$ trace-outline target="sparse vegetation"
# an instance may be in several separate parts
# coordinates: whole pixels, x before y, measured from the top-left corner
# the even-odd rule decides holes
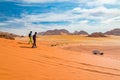
[[[0,32],[0,38],[11,39],[9,40],[14,40],[16,39],[14,38],[19,36],[11,33],[5,32]]]

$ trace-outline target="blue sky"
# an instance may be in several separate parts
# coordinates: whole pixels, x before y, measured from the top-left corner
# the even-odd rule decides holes
[[[103,32],[116,28],[120,28],[120,1],[118,0],[1,0],[0,3],[0,31],[3,31],[10,32],[23,35],[27,35],[28,34],[30,30],[40,32],[45,31],[51,29],[66,29],[72,32],[76,30],[81,31],[79,30],[84,30],[90,33],[99,31]]]

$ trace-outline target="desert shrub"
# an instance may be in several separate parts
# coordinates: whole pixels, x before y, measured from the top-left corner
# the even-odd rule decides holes
[[[15,40],[14,36],[8,33],[4,32],[0,32],[0,38],[11,39],[11,40]]]

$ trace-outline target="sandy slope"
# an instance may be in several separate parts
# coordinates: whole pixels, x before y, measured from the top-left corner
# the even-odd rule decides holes
[[[42,43],[36,43],[38,44],[38,48],[34,49],[31,48],[31,45],[28,45],[27,42],[20,40],[13,41],[15,40],[0,39],[0,80],[120,80],[120,61],[108,58],[102,56],[98,56],[86,54],[81,54],[76,52],[59,49],[55,47],[51,47],[44,45],[40,44]]]

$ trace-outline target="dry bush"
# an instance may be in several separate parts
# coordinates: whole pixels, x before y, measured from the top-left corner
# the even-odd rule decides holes
[[[14,39],[15,35],[10,33],[4,32],[0,32],[0,38],[11,39],[11,40],[15,40],[15,37]]]

